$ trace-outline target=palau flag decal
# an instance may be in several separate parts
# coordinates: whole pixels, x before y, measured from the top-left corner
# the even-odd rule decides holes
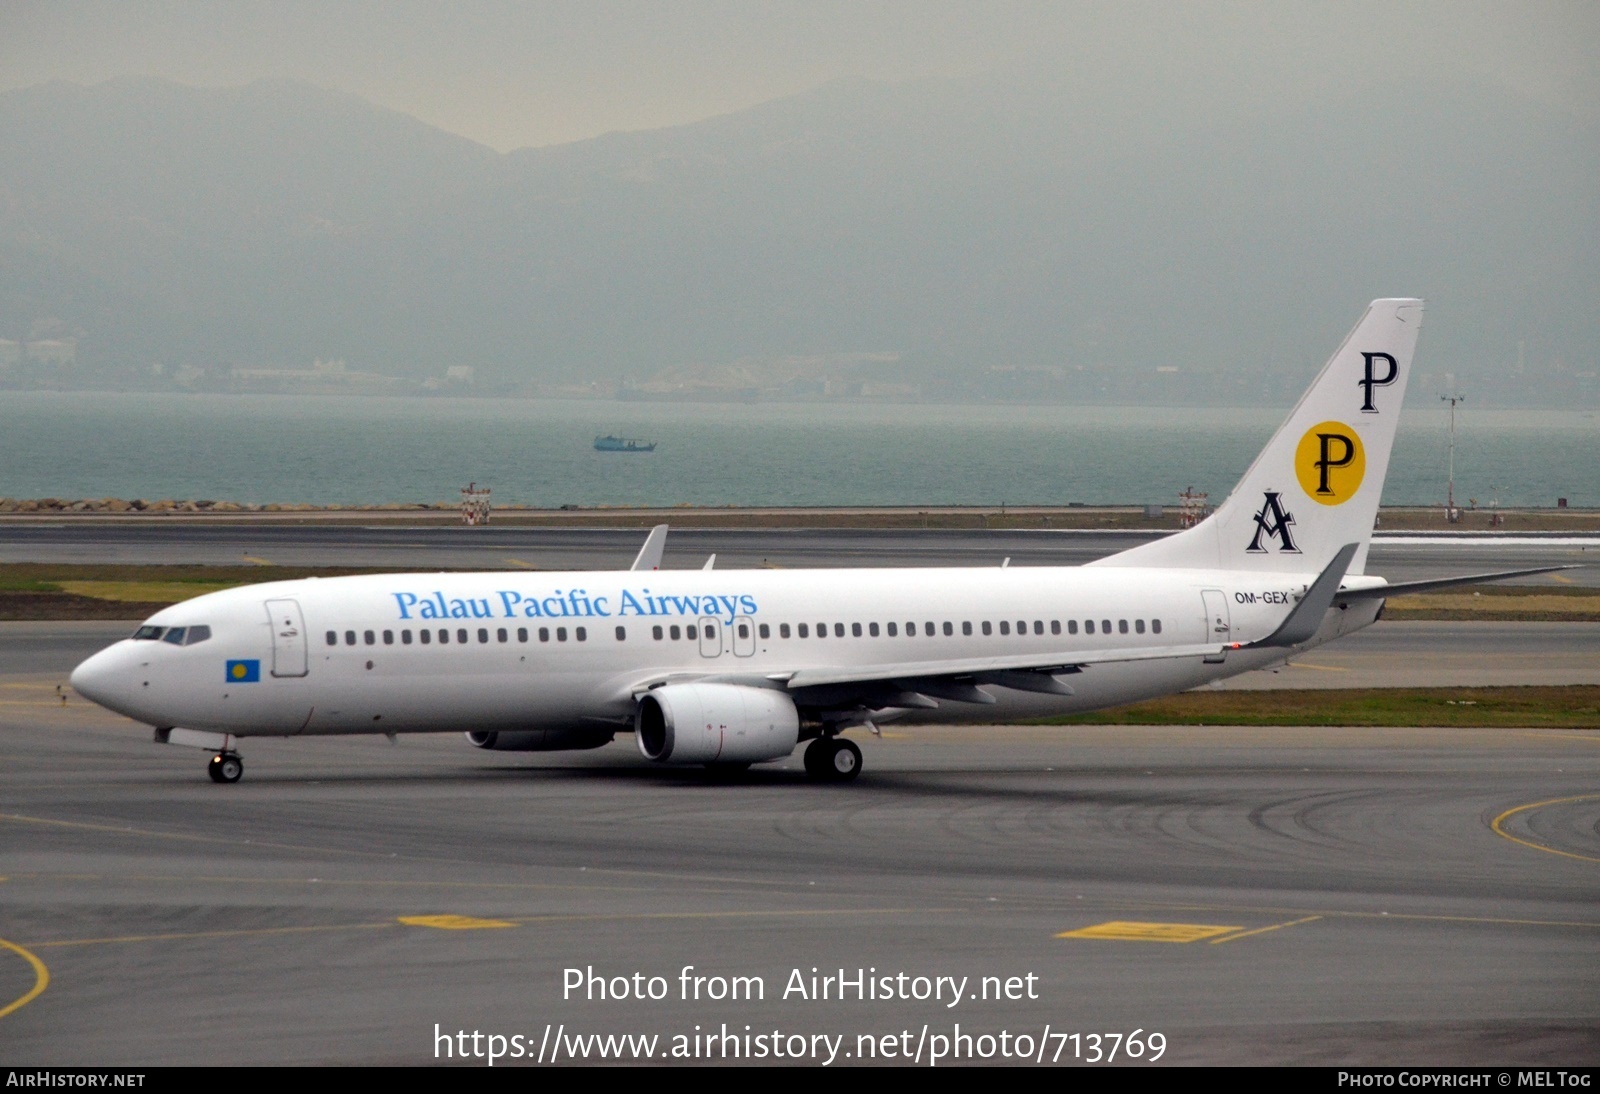
[[[226,681],[232,683],[241,683],[260,682],[260,661],[255,659],[248,660],[230,660],[226,662]]]

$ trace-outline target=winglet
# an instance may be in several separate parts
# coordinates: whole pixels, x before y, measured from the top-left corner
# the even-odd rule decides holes
[[[1279,627],[1269,637],[1249,644],[1252,648],[1267,647],[1288,647],[1308,641],[1320,628],[1325,614],[1332,605],[1350,564],[1361,544],[1352,543],[1342,547]]]
[[[665,541],[669,527],[666,523],[653,527],[630,568],[631,571],[659,570],[663,559]]]

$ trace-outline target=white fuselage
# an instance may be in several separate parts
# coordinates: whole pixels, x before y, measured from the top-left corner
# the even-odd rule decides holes
[[[208,638],[185,645],[159,638],[123,640],[85,662],[73,675],[74,687],[97,703],[149,724],[247,736],[460,731],[564,730],[609,724],[625,729],[641,689],[677,681],[717,679],[782,689],[791,678],[888,666],[900,677],[976,659],[1071,666],[1080,659],[1210,645],[1212,653],[1089,662],[1068,677],[1072,695],[1047,694],[984,683],[994,705],[946,700],[914,713],[918,720],[986,720],[1082,711],[1168,694],[1281,662],[1295,649],[1221,649],[1271,635],[1316,575],[1192,570],[1018,567],[1011,568],[426,574],[382,575],[271,583],[205,595],[164,610],[147,621],[148,628],[209,628]],[[1370,600],[1331,610],[1307,648],[1371,623],[1382,601]]]

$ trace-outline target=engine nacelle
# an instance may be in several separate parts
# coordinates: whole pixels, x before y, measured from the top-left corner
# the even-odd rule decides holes
[[[470,731],[465,734],[467,740],[476,747],[489,750],[521,752],[593,749],[609,744],[615,735],[615,729],[601,726],[584,726],[522,731]]]
[[[791,698],[785,692],[730,684],[672,684],[652,690],[639,699],[635,714],[635,735],[641,753],[649,760],[672,764],[747,763],[778,759],[791,755],[799,740],[799,715]]]

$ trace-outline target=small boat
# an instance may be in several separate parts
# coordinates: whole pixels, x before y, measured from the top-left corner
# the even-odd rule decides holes
[[[593,447],[598,451],[617,452],[653,452],[658,442],[619,437],[615,435],[596,436]]]

